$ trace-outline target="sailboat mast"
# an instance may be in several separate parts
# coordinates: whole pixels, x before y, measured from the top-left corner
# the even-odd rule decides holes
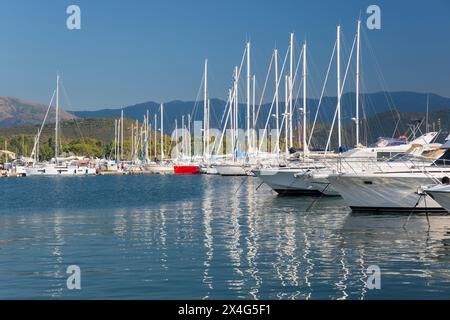
[[[182,115],[182,121],[181,125],[182,133],[182,158],[186,157],[185,156],[185,148],[186,144],[185,125],[185,117],[186,116]]]
[[[303,46],[303,152],[305,156],[309,151],[309,149],[307,143],[307,47],[306,40]]]
[[[114,122],[114,158],[117,159],[117,119],[115,119]]]
[[[336,43],[337,49],[337,106],[338,128],[338,147],[342,146],[341,122],[341,75],[340,54],[340,41],[341,27],[339,24],[337,27],[337,45]]]
[[[154,155],[155,161],[157,158],[157,136],[158,122],[157,115],[155,112],[154,119]]]
[[[187,145],[187,149],[189,157],[190,158],[192,157],[191,150],[191,116],[189,112],[188,117],[188,130],[187,139],[188,137]],[[210,103],[208,99],[208,108],[210,107]]]
[[[124,158],[123,159],[124,153],[124,117],[123,110],[121,110],[121,118],[120,123],[121,121],[121,125],[120,130],[121,128],[120,135],[120,158],[121,162]]]
[[[160,126],[161,130],[161,142],[160,140],[161,146],[160,145],[161,150],[161,161],[163,161],[164,157],[164,139],[164,135],[163,118],[163,111],[164,107],[162,103],[160,107],[161,116],[160,114],[161,122]]]
[[[235,119],[234,124],[235,125],[234,130],[234,136],[233,138],[234,142],[234,146],[233,155],[235,162],[236,160],[237,151],[238,147],[237,145],[238,139],[238,129],[239,125],[238,110],[239,105],[238,94],[238,80],[239,82],[238,73],[238,68],[236,65],[235,69],[235,73],[234,94],[234,115]]]
[[[288,114],[289,126],[289,147],[293,147],[293,125],[292,121],[293,117],[293,106],[292,102],[293,96],[293,79],[294,73],[293,75],[294,61],[294,33],[290,33],[290,71],[289,78],[288,83],[289,81],[289,110]]]
[[[205,59],[204,72],[204,131],[203,148],[204,152],[203,153],[205,158],[207,157],[207,153],[209,149],[209,136],[208,138],[209,132],[209,119],[208,92],[208,61],[209,60]]]
[[[56,98],[55,123],[56,121],[55,128],[55,159],[57,163],[57,158],[59,154],[59,74],[57,74],[56,93]]]
[[[178,139],[179,141],[178,132],[178,121],[179,120],[175,119],[175,147],[177,152],[178,150]],[[177,153],[177,158],[178,156],[178,151]]]
[[[253,75],[252,80],[252,92],[253,90],[252,97],[252,129],[253,127],[252,136],[252,145],[256,150],[256,109],[255,111],[256,105],[256,86],[255,88],[256,82],[256,77],[257,76]]]
[[[290,79],[288,75],[286,75],[285,78],[285,125],[285,150],[286,154],[288,154],[289,128],[288,129],[289,123],[288,125],[289,106],[289,94],[290,88],[289,90],[290,84]]]
[[[275,144],[277,147],[276,153],[278,156],[279,152],[279,139],[280,135],[279,118],[279,99],[278,84],[279,86],[278,79],[278,51],[276,48],[274,51],[274,57],[275,65],[274,63],[275,73],[275,103],[276,111],[275,115],[276,119],[276,142]]]
[[[429,93],[427,93],[427,97],[426,114],[426,122],[425,133],[428,133],[429,131]]]
[[[355,114],[356,130],[356,146],[357,148],[360,143],[360,127],[359,114],[359,110],[360,78],[360,38],[361,24],[361,20],[358,20],[357,35],[357,42],[356,63],[356,110]]]
[[[149,159],[149,145],[150,147],[149,141],[150,133],[149,112],[147,109],[146,118],[145,125],[146,123],[145,133],[145,158],[147,162]]]
[[[134,125],[132,122],[131,127],[131,161],[135,160],[134,159],[135,149],[135,141],[134,137],[135,139],[134,132]]]
[[[251,68],[250,59],[250,46],[251,48],[250,42],[247,42],[246,46],[247,62],[247,117],[246,121],[247,129],[246,127],[247,133],[247,153],[249,152],[252,147],[250,131],[251,128],[250,123],[250,113],[251,95],[250,91],[251,83],[251,73],[250,66]]]
[[[233,132],[234,124],[234,93],[233,95],[234,87],[234,82],[233,84],[233,89],[229,89],[229,95],[228,99],[229,103],[230,125],[230,129],[231,135],[230,133],[231,147],[233,151],[234,149],[234,130]],[[228,140],[228,135],[227,138],[227,144],[229,143]],[[234,78],[234,73],[233,75],[233,80]]]

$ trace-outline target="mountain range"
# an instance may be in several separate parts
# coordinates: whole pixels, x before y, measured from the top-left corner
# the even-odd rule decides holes
[[[361,117],[371,118],[380,113],[393,112],[425,113],[428,107],[429,113],[445,110],[450,110],[450,98],[443,97],[438,95],[412,92],[380,92],[361,95]],[[119,118],[122,109],[126,118],[142,121],[148,109],[151,116],[160,113],[160,104],[155,102],[146,102],[122,108],[105,108],[93,111],[78,111],[73,114],[80,118]],[[164,124],[168,131],[174,128],[176,118],[181,124],[181,116],[190,114],[193,120],[203,121],[203,101],[194,102],[176,100],[164,104]],[[318,122],[329,123],[333,118],[337,101],[336,97],[323,97],[318,115]],[[222,126],[226,102],[219,99],[211,99],[211,127],[221,128]],[[342,96],[342,120],[349,123],[355,114],[355,93],[347,93]],[[258,119],[260,124],[264,124],[269,114],[272,103],[266,103],[261,105]],[[319,99],[308,99],[308,119],[313,120],[319,103]],[[244,119],[246,112],[246,105],[241,102],[239,109],[240,126],[244,128]],[[284,112],[285,105],[283,101],[279,101],[280,115]],[[295,109],[301,107],[303,102],[299,100],[294,102]],[[299,111],[294,114],[294,122],[298,121]],[[272,106],[272,114],[275,114],[275,106]]]
[[[36,103],[18,98],[12,97],[0,97],[0,127],[13,127],[27,125],[40,124],[43,120],[48,107],[47,105]],[[61,110],[59,114],[61,121],[70,120],[76,118],[76,115]],[[48,117],[49,122],[55,121],[55,109],[51,107]]]
[[[443,130],[447,130],[450,110],[450,99],[439,95],[410,92],[380,92],[361,95],[361,118],[367,119],[366,127],[372,139],[380,135],[390,135],[403,132],[408,126],[408,122],[417,118],[423,120],[428,104],[430,123]],[[20,131],[18,127],[36,125],[41,123],[47,109],[46,105],[35,103],[12,97],[0,97],[0,127],[7,128],[17,127],[14,132]],[[61,112],[61,121],[76,119],[104,119],[119,118],[122,110],[126,119],[142,121],[148,110],[152,122],[156,113],[158,117],[158,128],[160,124],[160,103],[150,101],[122,108],[102,108],[93,111]],[[176,100],[164,104],[164,128],[166,133],[174,129],[177,118],[179,128],[181,125],[181,117],[190,114],[192,120],[202,121],[203,117],[203,101],[182,101]],[[336,97],[323,97],[318,117],[318,122],[327,124],[331,122],[335,113]],[[219,99],[211,99],[211,127],[219,128],[223,127],[226,102]],[[342,117],[344,124],[351,124],[355,111],[355,93],[345,93],[342,98]],[[272,103],[266,103],[261,106],[259,116],[259,127],[263,127],[269,114]],[[308,99],[308,118],[312,123],[319,103],[318,99]],[[240,112],[240,127],[245,127],[244,119],[246,111],[246,105],[241,103],[239,108]],[[48,117],[48,123],[54,122],[54,110],[53,107]],[[302,101],[298,100],[293,102],[296,110],[302,105]],[[280,115],[284,112],[285,104],[280,100]],[[300,111],[296,111],[294,118],[295,124],[299,119]],[[275,113],[274,105],[271,112]],[[245,101],[245,96],[240,97]],[[272,120],[270,125],[274,125]]]

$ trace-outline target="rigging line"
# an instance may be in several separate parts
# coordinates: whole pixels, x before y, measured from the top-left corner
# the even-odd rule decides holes
[[[356,36],[355,36],[350,54],[347,65],[343,81],[341,90],[339,93],[339,94],[341,97],[344,89],[349,69],[350,64],[352,60],[353,54],[354,49],[356,41]],[[332,125],[330,132],[325,150],[325,155],[328,151],[328,149],[331,139],[331,135],[334,128],[335,119],[337,114],[337,108],[336,106],[336,110]]]
[[[364,29],[362,31],[363,37],[372,56],[375,63],[376,71],[378,77],[381,85],[382,87],[384,97],[385,96],[386,100],[388,103],[390,111],[392,112],[392,109],[395,108],[395,103],[391,94],[389,93],[387,89],[387,82],[383,74],[374,49],[372,46]]]
[[[197,94],[196,99],[194,103],[194,106],[192,112],[191,121],[195,118],[197,110],[198,109],[200,96],[205,79],[205,77],[203,74]]]
[[[255,119],[255,122],[257,122],[262,104],[263,99],[265,95],[265,91],[267,87],[268,80],[271,73],[271,70],[274,58],[274,54],[272,51],[272,54],[268,70],[264,84],[264,86],[261,95],[257,112]]]
[[[303,48],[302,48],[299,59],[298,60],[294,74],[294,79],[292,79],[292,83],[290,85],[289,96],[288,102],[292,100],[293,98],[293,94],[292,96],[295,87],[297,76],[298,71],[300,63],[302,60],[304,52]],[[298,97],[301,89],[302,89],[301,85],[303,84],[303,78],[302,76],[301,81],[298,90],[295,97],[296,97],[294,105],[292,109],[292,115],[290,115],[291,121],[293,120],[293,116],[297,105],[298,105]]]
[[[335,53],[337,43],[335,42],[332,53],[328,68],[324,82],[319,100],[315,115],[313,124],[308,142],[308,146],[309,145],[311,144],[311,140],[314,132],[317,119],[318,115],[322,102],[326,86],[331,68]]]
[[[267,127],[271,117],[271,115],[275,101],[276,97],[275,93],[273,97],[273,98],[267,119],[264,129],[263,134],[263,138],[262,136],[261,142],[258,149],[261,149],[266,133]],[[279,79],[277,79],[276,87],[278,90],[280,82],[283,75],[284,70],[289,52],[289,47],[288,49],[285,56],[285,57],[280,74]]]
[[[62,87],[64,95],[67,100],[68,105],[69,107],[69,111],[75,112],[74,111],[74,110],[71,103],[66,90],[64,84],[62,80],[60,80],[60,84]],[[73,118],[75,124],[78,130],[83,143],[85,143],[85,140],[80,127],[79,126],[78,121],[77,123],[76,118]]]
[[[222,146],[224,136],[228,122],[230,117],[231,109],[229,106],[233,103],[233,98],[230,99],[231,96],[232,98],[231,92],[228,99],[227,97],[227,102],[225,108],[225,110],[228,110],[227,115],[224,126],[222,132],[221,137],[217,146],[216,148],[216,140],[214,140],[214,142],[212,154],[216,154],[217,148],[221,148],[219,147]]]
[[[32,158],[35,154],[38,142],[40,138],[40,136],[45,125],[46,120],[49,114],[56,92],[56,90],[54,90],[48,107],[42,123],[40,129],[39,127],[37,138],[34,144],[31,155],[30,157]]]

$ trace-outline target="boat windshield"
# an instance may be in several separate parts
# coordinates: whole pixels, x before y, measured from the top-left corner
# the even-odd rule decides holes
[[[431,159],[420,156],[409,154],[397,154],[388,160],[388,162],[427,162],[432,163],[432,161]]]
[[[378,138],[377,142],[374,143],[368,146],[371,148],[381,147],[394,146],[403,145],[407,144],[407,141],[402,139],[402,140],[391,138],[383,137],[379,137],[381,138]]]

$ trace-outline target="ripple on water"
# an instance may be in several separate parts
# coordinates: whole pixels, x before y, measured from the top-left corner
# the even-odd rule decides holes
[[[449,298],[450,222],[448,217],[430,217],[432,227],[428,232],[425,217],[414,215],[405,231],[402,227],[407,217],[396,215],[371,215],[351,214],[341,198],[302,198],[278,197],[266,186],[256,189],[260,182],[255,178],[226,178],[210,176],[114,176],[59,179],[48,178],[2,179],[0,214],[0,298],[37,298],[176,299],[344,299],[411,298]],[[82,271],[82,290],[77,292],[66,290],[66,267],[73,264],[79,265]],[[382,290],[366,289],[367,269],[371,264],[381,267]]]

